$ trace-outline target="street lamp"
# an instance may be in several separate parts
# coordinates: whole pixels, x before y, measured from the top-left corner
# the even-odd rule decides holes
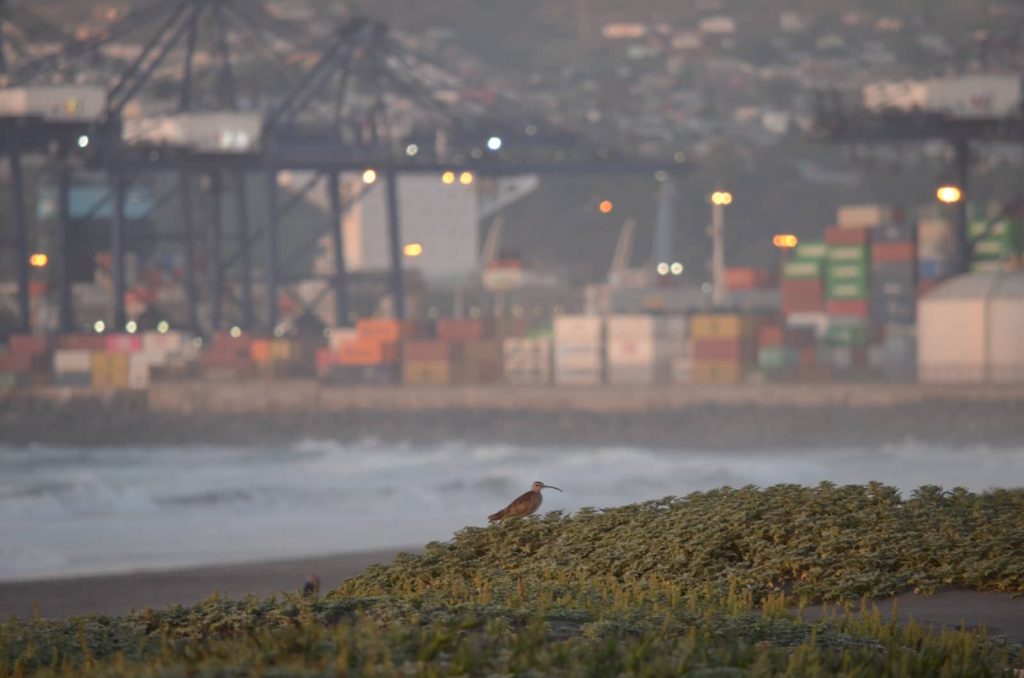
[[[456,181],[456,176],[454,172],[449,170],[442,173],[441,179],[444,184],[452,184]]]
[[[474,176],[471,172],[467,171],[463,171],[459,176],[459,180],[462,185],[468,185],[472,184],[474,180]]]
[[[792,234],[778,234],[773,237],[772,242],[775,247],[781,249],[790,249],[795,248],[798,244],[799,240],[797,236]]]
[[[410,257],[412,258],[420,256],[423,252],[423,248],[422,244],[418,243],[407,243],[403,248],[403,252],[406,257]]]
[[[937,189],[936,196],[938,200],[946,204],[954,204],[960,202],[963,198],[963,192],[959,187],[952,185],[944,185]]]
[[[713,240],[712,259],[713,303],[717,306],[723,305],[726,301],[726,292],[724,284],[724,272],[725,268],[724,255],[724,207],[733,203],[733,195],[726,191],[716,191],[711,194],[710,200],[712,204],[712,224],[711,235]]]
[[[606,199],[601,201],[598,206],[599,210],[602,214],[607,214],[611,212],[613,208],[613,204],[612,201]]]
[[[48,263],[48,255],[44,253],[33,253],[29,258],[29,263],[32,267],[37,268],[45,268]]]
[[[377,174],[375,170],[371,169],[366,169],[362,174],[362,180],[364,184],[373,184],[377,178]]]

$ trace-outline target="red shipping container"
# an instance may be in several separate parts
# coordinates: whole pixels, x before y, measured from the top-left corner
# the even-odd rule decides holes
[[[211,349],[216,352],[235,353],[248,357],[250,351],[251,337],[244,333],[237,337],[232,337],[229,332],[219,331],[214,334]]]
[[[761,347],[775,347],[784,345],[784,328],[780,325],[771,324],[761,325],[758,331],[758,345]]]
[[[438,340],[449,342],[456,342],[477,341],[485,338],[487,334],[485,324],[482,320],[474,319],[463,319],[443,318],[436,321],[436,336]]]
[[[60,337],[59,342],[59,346],[64,349],[71,350],[98,351],[106,351],[106,339],[104,335],[96,334],[67,334]]]
[[[691,351],[693,360],[698,361],[734,361],[739,362],[746,358],[752,357],[752,351],[749,347],[749,343],[737,338],[728,338],[724,339],[701,339],[692,341]]]
[[[817,349],[812,346],[806,346],[798,349],[798,363],[801,368],[814,368],[817,364]]]
[[[724,275],[724,280],[726,288],[732,290],[747,290],[756,289],[765,286],[768,276],[766,272],[760,269],[749,267],[733,267],[725,269]]]
[[[142,351],[142,337],[130,334],[109,334],[105,336],[105,351],[112,353],[132,353]]]
[[[906,241],[904,242],[888,242],[876,243],[872,246],[872,250],[871,254],[873,262],[882,263],[897,263],[910,262],[914,261],[916,254],[916,249],[913,242]]]
[[[782,310],[784,314],[820,311],[824,309],[825,301],[824,295],[825,291],[823,281],[819,279],[790,279],[783,280],[781,286]]]
[[[408,341],[403,344],[403,360],[417,362],[450,362],[458,345],[438,340],[431,341]]]
[[[321,347],[316,350],[315,360],[317,377],[323,378],[327,376],[332,366],[336,364],[336,354],[329,348],[325,347]]]
[[[49,338],[43,335],[21,334],[15,334],[10,336],[9,341],[9,345],[11,353],[16,353],[30,355],[43,355],[47,353],[49,349]]]
[[[829,300],[826,305],[828,315],[862,317],[869,317],[869,300]]]
[[[870,229],[831,227],[825,230],[825,242],[829,245],[867,245],[870,241]]]
[[[27,373],[32,372],[34,356],[28,353],[12,353],[0,354],[0,372],[21,373]]]

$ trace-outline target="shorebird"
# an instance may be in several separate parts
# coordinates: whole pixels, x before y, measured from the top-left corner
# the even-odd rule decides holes
[[[305,582],[303,588],[303,595],[317,595],[320,587],[320,582],[319,578],[316,574],[312,574]]]
[[[540,481],[536,481],[532,483],[531,490],[521,495],[502,510],[488,516],[488,520],[492,522],[501,520],[512,517],[526,517],[536,512],[541,505],[543,500],[541,490],[544,488],[554,489],[562,492],[560,488],[547,485]]]

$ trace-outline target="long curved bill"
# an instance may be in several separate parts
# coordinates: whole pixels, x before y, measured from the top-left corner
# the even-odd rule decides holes
[[[562,492],[563,491],[559,488],[553,486],[547,485],[542,485],[543,488],[552,489],[554,489],[560,492]]]

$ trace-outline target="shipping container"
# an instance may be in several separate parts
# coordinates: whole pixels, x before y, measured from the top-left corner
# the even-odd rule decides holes
[[[554,375],[554,383],[558,385],[577,386],[594,386],[601,385],[604,380],[604,374],[603,369],[594,368],[562,366],[556,364]]]
[[[796,313],[823,311],[825,300],[825,286],[823,281],[819,278],[811,279],[787,279],[782,281],[781,288],[781,302],[782,312],[787,316]]]
[[[831,259],[831,251],[837,246],[857,246],[866,247],[870,241],[870,231],[862,228],[847,228],[831,227],[825,230],[825,241],[828,246],[828,255]]]
[[[742,364],[749,364],[752,360],[755,348],[752,341],[746,338],[737,337],[735,338],[696,339],[691,340],[690,354],[695,364],[710,361],[714,362],[725,361],[732,361]]]
[[[914,262],[916,258],[916,245],[911,241],[894,241],[880,242],[876,240],[873,245],[871,251],[871,258],[873,263],[901,263],[905,262],[910,263]]]
[[[960,119],[995,119],[1009,117],[1019,114],[1021,107],[1021,79],[1019,75],[987,75],[973,74],[968,75],[920,80],[887,81],[867,84],[862,89],[863,103],[868,110],[878,112],[888,110],[898,110],[906,112],[922,111],[941,114]]]
[[[395,343],[360,338],[356,341],[342,344],[338,350],[338,361],[340,365],[349,366],[371,366],[385,364],[390,364],[398,362],[399,350],[399,345]]]
[[[130,379],[130,367],[129,354],[121,353],[95,352],[92,357],[92,387],[98,389],[125,389],[129,387]]]
[[[865,245],[838,244],[829,246],[827,257],[828,261],[828,266],[835,264],[859,263],[868,264],[870,261],[870,251],[869,247]]]
[[[362,318],[357,321],[356,330],[358,339],[393,344],[399,342],[407,336],[409,327],[401,321],[389,318]]]
[[[559,315],[554,318],[554,337],[556,343],[599,343],[603,341],[604,326],[603,317],[595,315]]]
[[[448,361],[407,361],[402,363],[402,378],[403,384],[414,386],[447,386],[457,383],[454,366]]]
[[[734,339],[751,335],[753,326],[749,318],[735,314],[716,314],[702,313],[691,316],[690,321],[690,336],[692,340],[709,339],[719,339],[723,338]]]
[[[812,260],[791,260],[783,263],[783,280],[795,280],[816,279],[822,277],[824,270],[824,261]]]
[[[837,227],[844,229],[865,229],[874,228],[884,224],[902,220],[902,211],[895,207],[875,204],[861,204],[859,205],[848,205],[840,206],[837,210]]]
[[[450,362],[457,358],[460,345],[438,340],[416,340],[404,342],[402,348],[403,361]]]
[[[435,328],[436,336],[438,340],[449,342],[459,342],[478,341],[490,335],[489,323],[479,319],[466,319],[442,318],[437,320]]]
[[[58,349],[53,353],[53,370],[56,375],[74,373],[91,375],[92,367],[92,352],[84,350]]]
[[[826,310],[830,316],[841,316],[863,318],[868,318],[870,311],[870,304],[869,300],[860,298],[852,298],[848,299],[830,299],[826,304]]]
[[[791,260],[806,261],[821,261],[825,259],[827,255],[827,244],[823,241],[808,241],[800,240],[794,249]]]

